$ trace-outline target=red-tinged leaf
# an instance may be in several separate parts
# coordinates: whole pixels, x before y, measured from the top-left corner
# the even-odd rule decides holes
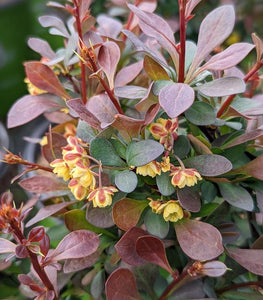
[[[132,81],[138,76],[141,71],[143,67],[143,60],[140,60],[140,61],[124,67],[116,74],[114,86],[117,87],[125,86],[126,85]]]
[[[185,12],[185,17],[188,18],[191,14],[194,9],[201,1],[202,0],[189,0],[186,5]]]
[[[49,250],[50,244],[50,240],[48,235],[46,233],[43,238],[40,240],[39,245],[41,253],[45,256],[47,255]]]
[[[88,221],[88,222],[97,227],[102,228],[108,228],[113,226],[114,224],[112,216],[112,208],[111,206],[103,208],[95,207],[94,208],[91,204],[87,209],[86,214],[86,218]]]
[[[44,113],[44,117],[50,122],[52,123],[59,124],[69,122],[73,120],[73,118],[69,115],[61,111],[51,111],[53,112],[48,112]]]
[[[56,261],[68,259],[81,258],[86,257],[94,253],[97,249],[99,245],[99,239],[98,235],[90,231],[86,230],[77,230],[66,235],[47,259],[49,261]]]
[[[28,46],[34,51],[38,53],[43,57],[50,59],[54,59],[56,56],[55,52],[53,51],[47,41],[44,40],[39,38],[29,38],[27,44],[28,42]]]
[[[190,219],[183,222],[175,224],[175,229],[178,241],[184,253],[194,260],[210,260],[215,258],[219,256],[224,250],[222,243],[222,238],[220,232],[213,226],[207,223],[195,220],[190,220]]]
[[[119,113],[118,112],[116,108],[107,94],[100,94],[94,96],[89,99],[86,106],[89,112],[90,112],[99,120],[101,124],[101,128],[103,129],[107,127],[113,123],[115,119],[115,115]]]
[[[263,52],[263,41],[254,33],[252,33],[252,37],[253,43],[254,43],[256,47],[257,57],[257,62],[260,62]]]
[[[196,137],[191,134],[188,134],[187,136],[189,139],[193,147],[197,154],[212,154],[212,152],[207,145],[206,145]]]
[[[242,93],[245,91],[246,87],[245,81],[237,77],[224,77],[222,78],[216,79],[212,81],[205,83],[204,84],[197,87],[196,89],[203,94],[210,97],[221,97],[236,94]]]
[[[137,289],[136,282],[135,278],[132,272],[128,269],[122,268],[120,268],[111,273],[111,274],[105,284],[106,294],[107,300],[140,300],[142,299],[139,294]]]
[[[262,235],[251,245],[251,249],[262,249],[263,251],[263,235]]]
[[[100,35],[112,38],[112,39],[116,39],[118,36],[122,28],[122,23],[118,20],[106,15],[99,15],[97,18],[97,22],[99,25],[99,27],[97,29],[100,34]]]
[[[36,61],[31,61],[24,64],[25,68],[26,74],[28,78],[32,84],[41,89],[61,97],[67,100],[71,99],[70,95],[66,92],[59,80],[57,76],[51,68],[44,64],[40,62]]]
[[[146,112],[152,105],[159,104],[158,101],[158,97],[153,94],[152,89],[154,82],[152,82],[149,86],[146,94],[135,106],[138,111],[141,111]]]
[[[239,173],[243,174],[256,178],[260,180],[263,180],[263,168],[261,167],[263,164],[263,154],[240,168],[232,170],[233,174],[237,174]]]
[[[41,241],[44,237],[45,233],[45,231],[44,227],[36,227],[32,229],[31,229],[28,236],[28,241],[31,242],[37,242]]]
[[[143,211],[148,204],[148,201],[138,201],[131,199],[126,198],[120,200],[114,204],[113,209],[113,219],[116,225],[121,229],[126,231],[135,226],[138,222]]]
[[[49,110],[57,110],[63,107],[63,106],[49,99],[51,95],[44,94],[39,95],[27,95],[17,100],[11,108],[8,114],[7,119],[7,128],[13,128],[25,124],[34,119],[45,112]]]
[[[109,84],[110,88],[113,89],[114,87],[114,77],[118,62],[119,62],[120,56],[120,50],[116,43],[109,41],[110,42],[105,42],[100,48],[98,55],[98,62],[101,67],[105,73],[107,77]]]
[[[71,202],[64,202],[62,203],[54,204],[40,208],[37,214],[28,222],[27,221],[26,227],[29,227],[38,222],[50,216],[59,212],[68,206],[72,205],[78,201],[73,201]]]
[[[234,146],[242,144],[247,142],[258,138],[263,136],[263,129],[257,129],[250,131],[243,134],[239,136],[233,140],[224,147],[225,149],[230,148]]]
[[[30,192],[35,193],[44,193],[56,191],[61,190],[66,190],[68,189],[66,185],[65,185],[60,181],[50,177],[39,175],[37,175],[32,177],[24,179],[19,182],[19,185],[24,189]]]
[[[5,238],[0,238],[0,254],[7,253],[14,253],[17,246],[17,245],[8,240],[4,239]]]
[[[150,78],[150,79],[154,81],[159,80],[170,80],[170,78],[166,71],[159,63],[154,60],[149,56],[146,55],[144,58],[144,64],[143,62],[144,69],[147,74]]]
[[[194,102],[195,96],[194,90],[188,85],[181,83],[174,83],[172,84],[161,89],[161,90],[159,94],[159,101],[162,108],[163,108],[170,118],[174,118],[178,116],[188,109],[192,104]]]
[[[127,141],[131,141],[132,138],[134,138],[138,137],[140,130],[143,124],[144,124],[144,120],[140,120],[129,117],[124,115],[118,114],[116,116],[115,114],[115,119],[111,126],[119,131],[120,135]]]
[[[89,10],[92,0],[83,0],[81,1],[80,2],[80,18],[81,22],[84,20],[87,15],[89,15],[90,10],[89,12]]]
[[[141,236],[143,237],[139,237],[136,243],[136,250],[139,256],[145,260],[151,263],[156,264],[166,270],[171,274],[173,274],[173,271],[167,259],[163,242],[159,239],[155,237],[151,236]]]
[[[229,36],[233,29],[235,22],[235,12],[233,6],[227,5],[218,8],[209,13],[202,22],[200,27],[197,46],[197,50],[193,61],[188,73],[187,78],[191,77],[190,76],[214,48],[218,46]]]
[[[52,27],[53,31],[53,33],[64,36],[64,37],[69,38],[69,34],[65,25],[63,21],[59,18],[55,16],[49,15],[46,15],[39,17],[39,21],[42,27]],[[55,27],[56,31],[54,33],[54,29]]]
[[[227,248],[227,251],[230,256],[242,266],[249,271],[255,274],[262,276],[263,274],[263,250],[261,249],[243,249]]]
[[[18,279],[20,283],[25,285],[29,285],[35,282],[27,275],[23,274],[19,274],[18,277]]]
[[[225,70],[232,67],[237,65],[240,61],[242,61],[255,46],[251,44],[247,43],[235,43],[227,48],[227,49],[215,55],[202,66],[201,69],[202,71],[207,70]]]
[[[199,191],[194,188],[190,187],[185,187],[181,189],[177,189],[177,196],[180,203],[183,208],[191,212],[197,212],[199,211],[201,207],[201,203]]]
[[[160,105],[158,104],[154,104],[152,105],[151,105],[149,109],[147,111],[145,115],[144,126],[144,127],[150,124],[151,123],[152,123],[156,116],[159,111],[160,107]]]
[[[80,98],[74,98],[76,99],[72,99],[66,102],[68,107],[74,111],[81,119],[87,123],[92,127],[98,129],[100,129],[100,123],[98,119],[90,112],[88,110],[85,106]]]
[[[174,63],[177,71],[178,68],[179,56],[177,52],[175,43],[174,34],[169,25],[164,19],[157,15],[152,13],[143,11],[138,8],[134,5],[128,4],[128,6],[131,10],[139,19],[139,25],[142,31],[147,35],[156,39],[164,49],[166,49],[170,55]]]
[[[123,261],[130,265],[137,266],[141,265],[146,262],[141,258],[136,251],[136,241],[137,241],[139,237],[147,235],[147,232],[142,229],[138,227],[133,227],[127,231],[116,244],[115,247],[118,253]]]
[[[21,244],[19,246],[18,244],[15,250],[15,254],[17,258],[23,259],[27,257],[28,255],[28,251],[26,246]]]
[[[63,272],[67,274],[67,273],[76,272],[80,270],[82,270],[89,267],[94,266],[94,265],[100,256],[101,252],[97,250],[97,251],[86,257],[74,259],[69,259],[65,261],[63,268]]]
[[[202,274],[206,276],[213,277],[218,277],[222,276],[226,273],[227,269],[226,265],[223,262],[219,261],[211,261],[203,264],[202,268],[201,273]]]
[[[124,86],[115,88],[114,91],[115,95],[118,97],[126,99],[139,99],[144,98],[147,92],[147,89],[143,87],[139,86],[131,85],[127,85],[129,86]]]
[[[47,135],[47,144],[43,146],[42,147],[42,155],[50,164],[53,160],[62,158],[62,147],[66,146],[67,145],[67,141],[65,137],[62,134],[50,131]]]

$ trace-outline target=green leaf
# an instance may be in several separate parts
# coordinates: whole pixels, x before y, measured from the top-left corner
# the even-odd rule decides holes
[[[116,139],[111,139],[110,141],[112,144],[114,148],[118,154],[121,158],[126,159],[126,148],[127,148],[123,143]]]
[[[173,81],[169,80],[158,80],[154,82],[152,89],[153,94],[156,96],[158,96],[162,88],[163,88],[172,84],[173,84]]]
[[[196,125],[201,125],[201,126],[213,124],[215,122],[216,118],[216,113],[213,107],[209,104],[205,102],[195,102],[189,109],[185,111],[185,115],[188,120],[192,123]]]
[[[152,212],[151,209],[150,211],[149,209],[144,218],[144,222],[146,227],[146,230],[152,235],[156,236],[160,238],[165,238],[167,235],[169,231],[169,222],[166,222],[163,217],[163,216]]]
[[[176,189],[171,183],[171,177],[169,176],[169,172],[162,172],[160,176],[156,176],[156,182],[160,193],[165,196],[169,196],[173,194],[176,190]]]
[[[144,140],[134,143],[130,143],[128,146],[126,153],[126,159],[129,166],[142,166],[147,164],[154,160],[162,154],[164,150],[164,147],[159,143],[153,140],[147,139],[149,140]]]
[[[123,171],[121,171],[116,174],[115,179],[115,183],[118,189],[124,192],[129,193],[135,190],[136,186],[137,186],[138,180],[137,176],[134,172],[127,170]]]
[[[254,207],[253,199],[248,191],[244,188],[238,185],[237,185],[230,183],[220,182],[222,183],[218,183],[219,188],[223,198],[226,201],[230,204],[236,207],[241,208],[248,211],[252,211]]]
[[[205,217],[211,214],[219,205],[218,203],[209,203],[202,205],[202,206],[199,212],[197,213],[192,213],[192,217],[194,218],[201,217]]]
[[[224,157],[219,155],[207,154],[203,154],[205,155],[201,155],[194,157],[190,158],[185,161],[185,165],[188,167],[192,168],[196,168],[201,175],[206,176],[217,176],[228,172],[232,169],[232,165],[230,161]]]
[[[216,186],[212,183],[208,181],[206,181],[202,183],[201,188],[201,194],[203,199],[207,202],[212,202],[215,198],[217,194],[217,190]]]
[[[147,74],[153,81],[162,80],[170,80],[170,78],[169,76],[163,67],[157,62],[150,57],[146,55],[144,58],[144,69]]]
[[[80,119],[79,120],[77,127],[77,136],[85,142],[90,142],[96,135],[96,134],[93,128],[86,122]]]
[[[91,141],[90,148],[90,154],[96,159],[100,161],[103,165],[110,166],[115,166],[124,167],[125,165],[124,161],[121,159],[110,142],[107,140],[103,138],[96,138]]]
[[[179,135],[181,136],[178,136],[174,143],[173,150],[175,155],[176,155],[180,158],[185,158],[188,154],[190,151],[191,147],[188,137],[184,135]]]
[[[102,269],[95,275],[91,283],[90,290],[92,297],[94,297],[94,299],[99,299],[101,295],[104,290],[105,278],[105,273],[103,269]]]

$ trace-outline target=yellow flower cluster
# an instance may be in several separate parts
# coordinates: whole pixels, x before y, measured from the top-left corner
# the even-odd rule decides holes
[[[153,161],[145,165],[137,167],[136,169],[136,173],[141,175],[144,176],[149,176],[153,178],[157,175],[160,175],[162,171],[163,172],[166,172],[170,170],[170,158],[168,157],[163,157],[162,159],[163,161],[161,162]]]
[[[184,213],[183,210],[178,201],[175,200],[171,200],[167,202],[161,201],[157,201],[150,199],[151,200],[149,204],[149,205],[152,209],[153,212],[157,214],[162,214],[165,221],[168,222],[166,221],[176,222],[184,217]]]
[[[179,188],[183,188],[186,186],[194,186],[197,182],[198,180],[202,180],[202,178],[198,171],[196,169],[190,168],[174,167],[174,165],[171,169],[170,177],[171,175],[172,177],[171,181],[172,185],[176,186]]]

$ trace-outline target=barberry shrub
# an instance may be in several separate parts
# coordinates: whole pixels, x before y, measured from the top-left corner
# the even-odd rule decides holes
[[[7,124],[9,128],[17,127],[43,115],[51,124],[39,142],[41,146],[41,161],[29,161],[7,150],[3,160],[7,163],[24,165],[24,171],[15,178],[21,187],[34,196],[18,209],[10,192],[2,194],[0,206],[0,229],[3,235],[0,239],[1,269],[6,268],[16,260],[29,260],[31,266],[27,273],[18,275],[21,294],[33,299],[102,299],[115,300],[138,299],[195,299],[208,297],[214,299],[262,299],[263,252],[262,245],[263,181],[262,124],[263,102],[260,93],[260,70],[263,64],[263,41],[253,32],[251,42],[240,42],[224,47],[224,41],[230,36],[235,24],[235,11],[232,5],[220,6],[208,14],[201,23],[197,43],[186,40],[187,25],[194,16],[193,12],[201,0],[178,0],[179,16],[179,40],[175,41],[175,32],[164,18],[154,13],[157,1],[137,0],[133,3],[111,0],[108,14],[93,18],[89,0],[68,0],[65,5],[51,1],[49,5],[64,12],[61,17],[45,15],[39,18],[41,25],[50,28],[50,33],[64,39],[64,47],[54,51],[46,41],[35,37],[28,40],[28,46],[42,56],[39,61],[24,62],[29,94],[17,100],[9,112]],[[58,242],[46,222],[52,215],[64,231]],[[237,65],[250,54],[255,63],[247,70],[241,70]],[[29,212],[36,205],[37,212]]]

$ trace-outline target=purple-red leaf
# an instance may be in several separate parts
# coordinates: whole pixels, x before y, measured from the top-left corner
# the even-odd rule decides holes
[[[33,50],[38,53],[43,57],[50,59],[54,59],[56,56],[55,52],[53,51],[47,41],[44,40],[39,38],[29,38],[28,42],[27,42],[29,47]]]
[[[254,32],[252,35],[253,44],[254,43],[256,47],[257,57],[257,61],[258,63],[261,59],[263,52],[263,42]]]
[[[29,227],[38,222],[56,213],[57,213],[68,206],[72,205],[78,201],[73,201],[71,202],[66,202],[55,204],[54,204],[40,208],[37,214],[28,222],[27,221],[26,227]]]
[[[215,258],[219,256],[224,250],[222,243],[222,238],[220,232],[213,226],[207,223],[195,220],[189,219],[183,222],[175,224],[175,229],[178,241],[184,253],[194,260],[210,260]]]
[[[22,259],[26,258],[28,255],[28,251],[26,246],[21,244],[17,246],[15,250],[16,257]]]
[[[120,50],[116,43],[109,41],[110,42],[105,42],[100,48],[98,56],[98,62],[99,64],[102,68],[106,75],[109,82],[109,85],[112,90],[114,87],[114,77],[117,65],[119,61],[120,57]]]
[[[256,129],[247,132],[239,136],[233,140],[224,147],[225,149],[233,147],[237,145],[239,145],[247,142],[258,138],[263,136],[263,129]]]
[[[97,249],[99,245],[99,239],[98,235],[90,231],[86,230],[77,230],[72,232],[65,236],[52,253],[47,259],[49,261],[55,261],[68,259],[81,258],[86,257],[94,253]]]
[[[160,93],[159,94],[159,101],[162,108],[163,108],[170,118],[174,118],[178,116],[188,109],[192,104],[194,102],[195,94],[193,89],[188,85],[181,83],[174,83],[161,89]]]
[[[191,212],[197,212],[200,210],[201,206],[200,195],[198,191],[193,188],[189,187],[183,187],[185,188],[179,189],[177,191],[177,196],[180,203],[183,208]]]
[[[32,229],[31,229],[30,233],[29,231],[28,240],[30,242],[37,242],[41,241],[44,237],[45,233],[45,231],[44,227],[36,227]]]
[[[142,229],[138,227],[133,227],[128,231],[127,231],[117,243],[115,246],[116,249],[123,261],[131,265],[137,266],[142,265],[145,261],[137,254],[135,245],[139,237],[147,235],[147,232]]]
[[[243,249],[227,248],[227,251],[231,257],[246,269],[253,273],[258,275],[263,276],[263,250],[261,249]]]
[[[81,119],[87,123],[92,127],[98,129],[100,129],[100,123],[98,119],[90,112],[88,110],[85,106],[80,98],[76,98],[68,101],[67,102],[67,106],[75,112]]]
[[[41,148],[43,157],[47,160],[47,162],[51,163],[53,160],[62,158],[62,147],[66,146],[67,145],[67,141],[65,137],[62,134],[50,131],[48,135],[47,133],[47,144],[46,144]],[[54,185],[55,184],[51,185],[54,186]]]
[[[219,277],[224,275],[227,270],[227,268],[225,264],[223,262],[219,261],[211,261],[203,264],[201,272],[203,275],[211,277]]]
[[[48,66],[40,62],[36,61],[32,61],[24,63],[26,74],[30,82],[37,87],[50,93],[54,94],[63,98],[67,100],[71,99],[70,95],[66,92],[59,80],[57,76],[52,69]]]
[[[155,237],[151,236],[141,236],[143,237],[139,237],[136,243],[136,250],[139,256],[145,260],[151,263],[156,264],[166,270],[171,274],[173,274],[173,271],[167,259],[163,242],[159,239]]]
[[[60,181],[50,177],[39,175],[37,175],[32,177],[24,179],[19,182],[19,185],[24,189],[30,192],[35,193],[44,193],[56,191],[61,190],[68,190],[67,186]]]
[[[5,238],[0,238],[0,254],[7,253],[14,253],[17,246],[17,245],[8,240],[4,239]]]
[[[185,12],[185,17],[188,18],[191,14],[194,9],[199,3],[200,2],[202,1],[200,0],[190,0],[188,1],[187,2]]]
[[[131,199],[126,198],[120,200],[114,204],[113,209],[113,218],[116,225],[121,229],[126,231],[135,226],[138,222],[143,211],[148,204],[147,201],[138,201]]]
[[[263,165],[263,154],[262,154],[256,158],[245,165],[237,169],[232,170],[233,174],[237,174],[239,173],[243,174],[256,178],[260,180],[263,180],[263,168],[261,167],[259,167]]]
[[[140,300],[142,299],[139,294],[137,289],[136,282],[135,278],[132,272],[128,269],[123,268],[119,268],[112,273],[111,274],[108,279],[105,286],[107,300]]]
[[[41,253],[45,256],[48,254],[49,249],[50,245],[50,241],[49,236],[45,233],[43,238],[40,240],[39,245]]]
[[[59,109],[63,107],[63,106],[49,99],[51,95],[40,94],[42,95],[27,95],[17,100],[11,108],[8,114],[7,125],[8,128],[11,128],[19,126],[29,122],[45,112],[49,110]]]
[[[140,60],[140,61],[124,67],[116,74],[115,81],[114,86],[115,84],[115,88],[127,85],[127,84],[136,78],[141,71],[143,66],[143,60]]]
[[[197,50],[193,61],[188,73],[188,78],[195,70],[213,49],[220,45],[230,34],[232,32],[235,22],[235,12],[233,6],[226,5],[218,8],[209,13],[206,17],[202,22],[200,27],[197,46]]]
[[[97,19],[97,22],[99,25],[98,29],[97,29],[100,34],[101,35],[112,38],[112,39],[116,39],[120,32],[122,28],[122,23],[118,20],[113,18],[106,15],[99,15]],[[84,2],[86,1],[81,1]]]

